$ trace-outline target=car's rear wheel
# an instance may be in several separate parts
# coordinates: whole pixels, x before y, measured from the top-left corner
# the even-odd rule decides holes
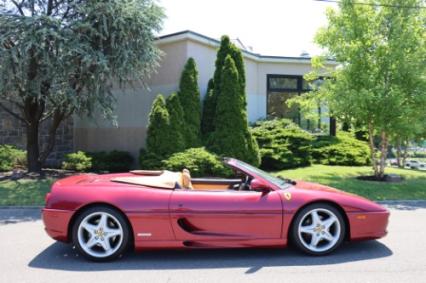
[[[78,251],[90,260],[99,261],[107,261],[116,258],[124,253],[127,249],[129,245],[129,226],[125,218],[117,211],[111,208],[103,206],[95,206],[84,211],[79,215],[77,217],[72,228],[73,242]]]
[[[292,226],[292,237],[293,241],[300,250],[308,254],[315,255],[324,255],[331,252],[340,246],[344,239],[346,229],[343,217],[340,211],[331,205],[323,203],[318,203],[307,206],[297,214]]]

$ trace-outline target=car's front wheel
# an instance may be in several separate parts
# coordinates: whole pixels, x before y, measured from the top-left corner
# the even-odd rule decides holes
[[[297,247],[304,252],[313,255],[324,255],[333,251],[343,242],[346,229],[344,220],[341,212],[332,206],[324,203],[318,203],[307,206],[297,214],[292,226],[292,238]]]
[[[106,261],[111,260],[123,254],[129,246],[129,226],[125,218],[117,211],[111,208],[102,206],[95,206],[84,211],[79,215],[74,223],[72,230],[73,239],[73,243],[79,252],[89,259],[96,261]]]

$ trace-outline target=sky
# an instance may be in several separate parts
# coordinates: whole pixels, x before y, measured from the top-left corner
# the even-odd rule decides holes
[[[226,33],[232,39],[239,38],[245,45],[253,47],[253,52],[265,55],[292,56],[299,56],[304,50],[311,55],[317,55],[321,53],[321,49],[313,42],[314,36],[319,27],[327,24],[325,13],[326,7],[333,7],[337,5],[332,3],[319,2],[312,0],[158,0],[159,5],[165,8],[166,17],[161,35],[168,34],[184,30],[191,30],[213,38],[218,38]]]

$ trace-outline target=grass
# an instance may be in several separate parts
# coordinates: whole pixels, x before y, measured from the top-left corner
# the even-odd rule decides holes
[[[358,180],[356,177],[362,175],[372,175],[372,171],[371,167],[330,166],[322,165],[314,165],[309,167],[301,168],[290,170],[285,170],[273,173],[290,179],[310,181],[330,186],[349,192],[360,195],[373,200],[426,200],[426,172],[417,171],[408,169],[386,168],[386,174],[394,173],[404,177],[404,181],[397,183],[388,183]]]
[[[54,180],[49,178],[40,180],[34,179],[23,179],[16,181],[7,180],[5,181],[0,181],[0,206],[9,206],[40,205],[44,205],[44,198],[46,193],[50,191],[50,187]]]

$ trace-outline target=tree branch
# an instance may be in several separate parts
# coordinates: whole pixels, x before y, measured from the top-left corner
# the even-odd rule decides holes
[[[53,0],[48,0],[47,6],[47,10],[46,15],[49,16],[52,14],[53,6]]]
[[[19,12],[22,16],[26,16],[25,15],[22,9],[22,1],[21,4],[18,4],[15,0],[11,0],[11,2],[15,5]]]
[[[16,113],[12,111],[7,107],[5,106],[1,103],[0,104],[0,108],[1,108],[6,112],[15,118],[24,123],[28,124],[28,121],[27,121]]]

